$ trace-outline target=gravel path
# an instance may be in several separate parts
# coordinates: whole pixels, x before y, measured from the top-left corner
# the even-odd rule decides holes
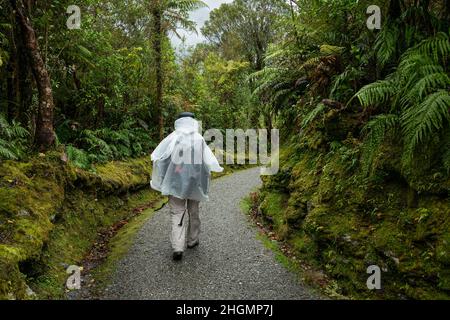
[[[186,251],[182,262],[172,262],[171,257],[171,249],[169,241],[170,225],[170,217],[167,205],[150,218],[137,235],[135,242],[127,256],[119,263],[111,285],[106,289],[104,299],[191,299],[195,300],[212,299],[262,299],[272,300],[281,299],[312,299],[319,298],[310,289],[300,284],[294,275],[289,272],[275,260],[273,253],[256,238],[257,231],[249,222],[247,217],[240,211],[240,201],[261,183],[258,167],[236,173],[213,181],[210,194],[210,201],[201,204],[200,208],[202,223],[202,231],[199,247]]]

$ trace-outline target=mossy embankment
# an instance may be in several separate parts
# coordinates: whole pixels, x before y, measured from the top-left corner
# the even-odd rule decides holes
[[[148,188],[151,174],[151,158],[131,159],[123,162],[117,161],[95,166],[89,171],[82,170],[64,161],[61,153],[54,151],[36,157],[26,162],[7,161],[0,164],[0,299],[65,298],[66,268],[71,265],[81,265],[86,256],[98,239],[101,232],[136,215],[133,211],[138,209],[142,214],[135,218],[112,239],[108,246],[108,258],[94,271],[94,278],[104,283],[114,267],[115,262],[125,253],[131,244],[135,233],[156,208],[160,208],[167,199]],[[216,178],[250,166],[227,165],[224,172],[212,175]]]
[[[264,183],[262,189],[252,196],[254,209],[258,218],[272,228],[278,238],[286,242],[300,258],[325,271],[328,276],[336,281],[338,293],[352,298],[395,299],[409,298],[416,299],[450,299],[450,180],[447,172],[429,170],[427,174],[407,174],[401,171],[395,156],[395,146],[384,146],[374,160],[376,164],[370,177],[361,173],[360,156],[360,142],[352,137],[351,130],[347,130],[339,142],[331,140],[338,136],[325,133],[331,126],[324,121],[313,130],[304,133],[301,139],[293,139],[280,150],[280,170],[277,175],[263,178]],[[369,265],[377,265],[381,268],[382,290],[369,291],[366,285],[368,278],[367,269]]]
[[[69,265],[78,264],[95,241],[100,230],[128,217],[132,209],[149,203],[159,203],[162,199],[157,193],[149,191],[142,192],[138,190],[148,186],[151,172],[151,163],[149,157],[121,162],[113,162],[97,166],[90,172],[82,170],[62,161],[59,152],[50,152],[24,163],[9,161],[0,164],[0,299],[18,299],[33,298],[32,291],[39,297],[46,298],[63,297],[66,269]]]

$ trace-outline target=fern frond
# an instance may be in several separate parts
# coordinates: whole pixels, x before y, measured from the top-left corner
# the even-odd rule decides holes
[[[13,120],[10,124],[0,113],[0,158],[4,159],[13,160],[17,160],[23,155],[27,143],[26,138],[29,134],[29,132],[19,124]]]
[[[440,31],[435,37],[428,39],[423,40],[421,43],[417,45],[415,49],[416,49],[421,53],[428,56],[433,57],[436,62],[441,61],[445,61],[450,55],[450,40],[448,35]]]
[[[400,61],[396,73],[401,76],[409,76],[417,72],[419,67],[426,66],[436,66],[436,62],[432,58],[421,53],[416,50],[409,50],[403,54]]]
[[[399,120],[399,116],[394,114],[383,114],[376,117],[367,124],[363,129],[363,134],[366,135],[362,151],[362,167],[363,175],[367,176],[371,168],[372,168],[376,153],[378,152],[379,148],[384,141],[386,136],[390,133],[393,133],[398,128]]]
[[[326,108],[325,104],[321,103],[320,103],[309,113],[307,115],[303,120],[301,125],[304,130],[313,120],[315,120]]]
[[[16,160],[18,159],[17,156],[11,149],[8,142],[0,138],[0,159],[11,160]]]
[[[330,96],[332,98],[337,98],[339,92],[343,91],[343,88],[345,88],[345,84],[361,77],[365,74],[364,73],[361,69],[357,69],[352,66],[347,68],[344,72],[334,78],[332,86]]]
[[[448,91],[444,90],[440,90],[426,97],[422,103],[416,107],[412,107],[406,110],[402,116],[403,130],[406,140],[405,153],[410,157],[411,157],[417,146],[421,143],[425,142],[426,138],[433,133],[442,129],[450,120],[450,114],[449,110],[450,106],[450,95]]]
[[[309,59],[300,66],[300,70],[305,70],[315,68],[320,64],[322,56],[317,56],[317,57],[313,57]]]
[[[66,150],[67,156],[70,162],[75,166],[85,170],[89,169],[91,165],[87,154],[84,150],[79,149],[71,145],[67,145],[69,146],[66,146]]]
[[[391,24],[384,27],[377,37],[375,44],[375,48],[377,60],[380,65],[384,66],[390,61],[391,61],[397,52],[397,43],[400,36],[400,30],[395,24]]]
[[[415,83],[406,95],[406,99],[411,103],[414,103],[423,99],[423,97],[433,92],[437,89],[445,88],[450,86],[450,77],[442,71],[437,73],[432,73],[425,76]]]
[[[388,80],[382,80],[375,82],[365,86],[355,95],[358,99],[363,107],[367,107],[376,105],[380,105],[389,101],[390,98],[395,95],[396,91],[395,85],[392,81]]]

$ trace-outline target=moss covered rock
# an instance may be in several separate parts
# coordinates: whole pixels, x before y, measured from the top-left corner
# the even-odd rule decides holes
[[[148,185],[151,172],[151,164],[149,158],[132,160],[125,162],[114,162],[103,165],[96,166],[92,172],[84,171],[62,161],[61,156],[55,151],[35,158],[26,163],[8,161],[0,164],[0,298],[6,299],[27,298],[27,280],[43,273],[41,269],[56,267],[61,268],[61,266],[46,266],[44,255],[52,251],[46,250],[56,236],[59,240],[59,246],[68,252],[77,252],[68,263],[78,261],[86,248],[95,236],[99,227],[112,224],[123,216],[126,212],[117,213],[116,209],[124,206],[129,191],[137,190]],[[67,234],[63,237],[57,234],[62,232]],[[75,246],[81,250],[70,250]]]
[[[359,155],[358,142],[351,138],[331,144],[326,152],[311,146],[315,134],[311,134],[299,148],[292,145],[286,146],[280,152],[280,174],[265,178],[259,199],[261,211],[274,228],[300,255],[321,268],[337,281],[341,294],[362,298],[411,298],[415,299],[450,298],[449,282],[450,226],[450,201],[446,180],[441,174],[423,179],[400,172],[398,163],[391,163],[388,156],[378,159],[377,170],[369,177],[362,176],[358,163]],[[366,288],[367,268],[371,265],[378,265],[382,270],[382,290],[371,291]]]

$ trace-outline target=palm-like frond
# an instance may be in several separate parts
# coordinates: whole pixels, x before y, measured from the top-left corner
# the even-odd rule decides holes
[[[359,100],[362,106],[379,106],[389,102],[395,112],[399,114],[398,122],[401,129],[399,140],[403,146],[403,166],[409,167],[415,156],[420,146],[425,146],[431,137],[440,137],[442,132],[448,129],[450,118],[450,96],[449,92],[450,78],[445,68],[445,62],[450,53],[450,42],[447,35],[440,34],[436,36],[422,41],[414,47],[408,50],[402,55],[396,71],[383,80],[378,81],[364,87],[355,95]],[[387,124],[372,122],[365,128],[368,133],[368,148],[372,151],[374,146],[380,143],[381,133],[385,131]],[[381,115],[377,121],[385,121],[389,120]]]
[[[198,0],[169,0],[164,3],[162,8],[165,24],[167,30],[172,32],[179,37],[181,37],[176,30],[180,28],[189,31],[193,32],[197,32],[196,23],[190,19],[189,14],[190,12],[204,7],[208,7],[206,3],[202,1]]]
[[[172,0],[167,2],[167,8],[168,10],[172,10],[184,12],[187,12],[203,8],[204,7],[208,7],[208,6],[205,2],[198,0]]]
[[[400,29],[396,25],[392,24],[384,27],[381,32],[378,36],[375,44],[375,48],[377,60],[380,65],[384,66],[390,61],[391,61],[397,52],[397,46],[398,40],[400,36]]]
[[[443,32],[439,32],[435,37],[423,40],[415,49],[419,51],[422,54],[427,55],[433,57],[435,61],[439,61],[443,59],[447,59],[450,55],[450,45],[449,36]]]
[[[358,99],[363,107],[375,106],[380,105],[389,101],[389,99],[393,97],[396,93],[395,83],[390,80],[382,80],[369,84],[365,86],[355,95]]]
[[[444,90],[440,90],[430,95],[420,104],[406,110],[402,116],[402,123],[404,134],[406,138],[406,153],[411,154],[419,144],[425,142],[426,138],[444,128],[444,125],[448,124],[450,120],[450,114],[449,110],[450,106],[450,95],[448,91]]]

